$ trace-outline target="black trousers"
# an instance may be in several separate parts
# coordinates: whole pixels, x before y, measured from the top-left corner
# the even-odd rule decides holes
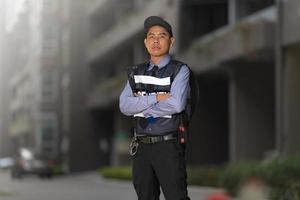
[[[161,188],[166,200],[189,200],[187,192],[187,185],[186,181],[187,177],[186,171],[185,156],[185,151],[183,147],[179,144],[177,140],[171,140],[167,141],[151,144],[146,144],[140,143],[138,149],[137,154],[133,156],[133,184],[139,200],[159,200],[160,192],[160,186]]]

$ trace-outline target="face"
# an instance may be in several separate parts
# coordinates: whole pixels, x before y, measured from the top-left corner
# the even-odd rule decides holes
[[[144,41],[146,47],[151,57],[162,57],[169,53],[169,50],[170,48],[173,44],[175,40],[172,36],[171,38],[170,35],[168,31],[163,27],[159,26],[154,26],[150,28]]]

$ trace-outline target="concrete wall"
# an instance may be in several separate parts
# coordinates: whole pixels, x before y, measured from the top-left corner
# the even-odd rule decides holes
[[[274,111],[274,70],[272,64],[264,63],[258,63],[246,64],[240,63],[239,65],[231,69],[230,90],[229,98],[230,98],[229,106],[230,112],[230,161],[249,160],[255,160],[263,158],[265,153],[275,148]]]
[[[285,2],[283,5],[283,30],[282,28],[283,36],[283,41],[285,45],[289,45],[295,43],[299,43],[300,41],[300,28],[299,24],[300,18],[300,11],[299,13],[300,7],[300,1],[298,0],[289,0],[287,1],[283,1]]]
[[[0,85],[0,157],[1,157],[5,154],[4,150],[2,146],[4,142],[3,139],[3,137],[5,130],[3,122],[3,117],[4,119],[3,112],[3,94],[4,96],[3,89],[3,84],[2,79],[3,75],[3,66],[5,66],[3,59],[4,58],[3,53],[4,55],[4,47],[3,42],[4,32],[3,34],[4,28],[4,15],[1,9],[0,15],[0,82],[1,80]],[[1,8],[2,10],[4,5],[3,2],[0,2],[0,10]]]
[[[133,124],[133,119],[124,115],[120,113],[118,105],[115,109],[115,118],[114,120],[115,124],[114,128],[113,149],[112,147],[113,152],[111,155],[111,165],[115,166],[124,165],[130,165],[131,163],[131,157],[129,154],[129,146],[131,139],[133,135],[133,128],[132,130]]]
[[[284,129],[284,144],[283,151],[285,152],[292,153],[299,152],[300,148],[300,137],[299,133],[300,127],[300,66],[300,46],[298,45],[287,48],[286,52],[286,56],[284,70]]]
[[[191,3],[188,1],[182,1],[182,5],[179,7],[180,11],[179,28],[180,32],[178,37],[181,49],[185,49],[191,45],[194,39],[206,34],[220,27],[225,26],[228,22],[228,16],[227,5],[226,1],[214,3]]]
[[[270,55],[272,55],[274,46],[274,29],[275,9],[272,7],[256,16],[255,18],[251,17],[240,21],[234,26],[228,26],[221,28],[210,34],[205,35],[200,40],[195,40],[193,44],[182,56],[187,63],[192,67],[194,71],[200,73],[204,71],[211,70],[220,66],[224,63],[245,58],[248,59],[269,59]]]
[[[242,18],[246,16],[250,15],[262,9],[274,4],[274,0],[262,0],[264,1],[258,0],[236,0],[236,8],[237,16],[238,18]]]
[[[97,161],[100,167],[101,166],[106,166],[112,164],[114,161],[113,155],[115,155],[115,148],[114,150],[115,145],[114,140],[113,142],[115,135],[115,129],[117,122],[115,119],[116,112],[112,110],[108,109],[104,110],[95,110],[95,109],[91,112],[90,113],[92,122],[91,124],[92,128],[91,132],[92,138],[95,141],[90,141],[94,146],[95,142],[98,147],[97,151],[93,152],[97,157]]]
[[[2,157],[12,155],[13,151],[12,147],[12,142],[9,137],[8,133],[9,123],[9,103],[8,84],[8,80],[10,76],[9,72],[10,72],[9,68],[7,66],[7,56],[8,52],[6,35],[5,35],[4,31],[4,27],[5,23],[4,19],[5,11],[4,13],[1,9],[0,16],[0,157]],[[0,9],[5,7],[4,6],[5,1],[0,1]]]
[[[229,157],[228,136],[228,80],[224,74],[213,74],[215,73],[198,76],[200,95],[199,104],[191,125],[191,132],[188,145],[187,156],[188,164],[221,164],[227,162]]]
[[[71,33],[70,42],[70,82],[70,138],[69,161],[71,171],[80,171],[94,169],[98,168],[100,163],[99,152],[99,142],[98,137],[92,129],[90,115],[89,111],[86,108],[86,92],[88,89],[88,74],[89,70],[84,56],[86,48],[88,32],[88,22],[85,17],[84,10],[86,3],[85,1],[72,1],[71,6],[71,14],[70,35]]]

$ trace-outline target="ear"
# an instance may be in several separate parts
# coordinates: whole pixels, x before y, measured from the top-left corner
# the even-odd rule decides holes
[[[175,42],[175,38],[173,37],[171,37],[170,40],[171,40],[170,45],[171,48],[173,46]]]
[[[144,40],[144,44],[147,50],[147,42],[146,37]]]

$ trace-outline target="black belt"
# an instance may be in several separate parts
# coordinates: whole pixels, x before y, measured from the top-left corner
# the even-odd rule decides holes
[[[178,137],[177,133],[173,133],[169,134],[161,136],[137,136],[138,143],[139,142],[147,144],[151,144],[155,143],[160,142],[171,140],[177,139]]]

